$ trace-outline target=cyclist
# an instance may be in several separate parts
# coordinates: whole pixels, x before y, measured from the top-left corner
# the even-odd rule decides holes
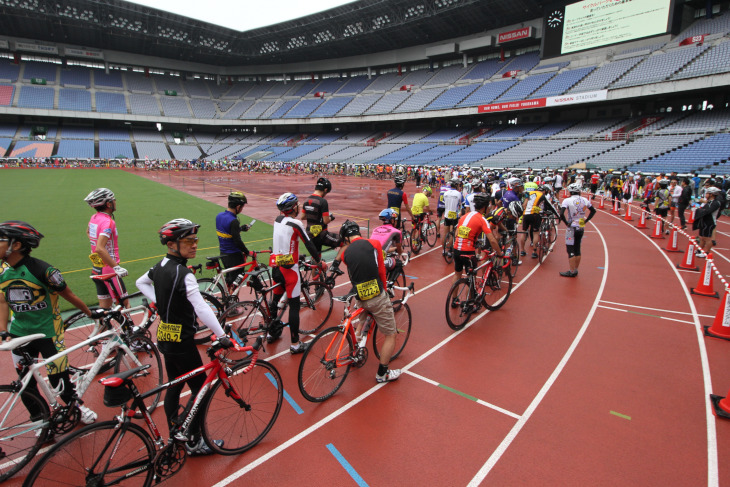
[[[338,234],[327,231],[327,227],[330,222],[334,220],[334,216],[329,213],[328,201],[324,198],[332,189],[332,184],[327,178],[321,177],[317,180],[314,193],[308,197],[302,206],[301,220],[307,222],[306,232],[309,238],[314,244],[319,254],[324,246],[332,248],[337,248],[342,244]]]
[[[32,249],[37,248],[43,236],[33,226],[21,221],[7,221],[0,224],[0,279],[0,340],[42,333],[46,336],[31,342],[23,347],[33,358],[39,354],[47,358],[65,350],[63,324],[58,306],[58,296],[62,297],[91,318],[100,318],[104,313],[99,310],[91,310],[71,291],[59,270],[45,262],[30,256]],[[97,414],[81,403],[76,397],[75,387],[70,378],[67,355],[46,365],[49,381],[55,389],[61,388],[61,397],[66,404],[72,404],[75,399],[83,423],[90,424],[96,420]],[[31,379],[26,389],[41,397],[35,379]],[[31,416],[41,415],[41,411],[35,411],[35,403],[25,403]],[[22,357],[13,351],[12,357],[16,368]],[[8,330],[11,309],[13,313],[13,319]]]
[[[413,215],[409,206],[407,195],[403,190],[406,180],[406,176],[402,175],[397,175],[394,179],[395,187],[387,192],[387,206],[395,212],[397,218],[395,222],[395,228],[401,228],[400,220],[401,206],[405,205],[405,210],[413,220]]]
[[[671,202],[671,194],[668,188],[669,181],[665,178],[659,181],[659,189],[655,190],[653,196],[655,204],[655,213],[660,219],[661,231],[664,232],[664,221],[668,214]]]
[[[441,238],[441,221],[444,216],[445,210],[445,204],[444,199],[445,193],[455,188],[453,188],[450,183],[455,180],[458,181],[458,179],[454,178],[449,181],[449,183],[442,181],[441,185],[439,189],[439,194],[437,202],[437,212],[436,225],[437,237]],[[440,178],[443,180],[443,176]]]
[[[592,206],[590,201],[581,195],[582,185],[578,183],[574,183],[569,185],[567,189],[570,194],[570,196],[562,201],[559,215],[559,219],[565,223],[568,227],[566,231],[566,248],[569,258],[569,270],[560,272],[560,275],[566,277],[577,277],[581,256],[581,243],[584,232],[585,224],[595,215],[596,211]],[[586,210],[589,210],[589,216],[585,215]]]
[[[315,261],[320,265],[320,253],[315,244],[309,237],[302,223],[295,218],[299,212],[299,205],[298,198],[293,194],[288,192],[281,195],[278,199],[276,205],[281,214],[275,220],[273,231],[273,243],[270,263],[273,268],[272,275],[275,282],[280,285],[274,290],[272,308],[275,309],[285,291],[289,302],[289,326],[291,339],[290,354],[296,354],[306,351],[306,345],[299,340],[299,321],[301,285],[299,270],[299,240],[303,242]],[[280,323],[281,329],[270,330],[266,340],[272,341],[279,338],[284,324]]]
[[[557,213],[547,199],[545,189],[539,185],[536,189],[527,192],[527,198],[525,204],[522,221],[523,225],[522,228],[523,232],[529,231],[529,236],[532,243],[534,232],[539,232],[540,226],[542,219],[542,214],[547,211],[553,212],[557,217]],[[522,233],[519,238],[519,244],[524,250],[527,236],[527,233]],[[533,250],[531,258],[538,258],[538,254]]]
[[[151,301],[156,303],[160,319],[156,337],[157,345],[164,357],[165,369],[169,381],[204,365],[194,341],[196,330],[196,317],[216,335],[219,344],[225,348],[233,346],[230,339],[226,336],[214,313],[203,299],[194,275],[187,265],[189,259],[196,258],[199,225],[181,217],[165,223],[158,232],[161,243],[167,247],[167,255],[136,281],[137,288]],[[185,383],[168,387],[164,402],[164,408],[169,428],[178,420],[180,396]],[[200,415],[191,424],[192,437],[185,443],[188,455],[205,455],[213,453],[200,435]],[[190,379],[187,383],[193,398],[198,394],[206,378],[202,374]],[[224,443],[220,440],[214,440],[219,446]]]
[[[428,199],[432,194],[432,190],[430,186],[424,185],[421,193],[417,193],[414,195],[411,213],[413,220],[413,224],[414,228],[418,228],[418,224],[422,221],[425,214],[431,212]]]
[[[376,377],[378,383],[388,382],[397,380],[401,374],[400,369],[389,369],[389,363],[395,346],[397,329],[392,305],[385,286],[387,282],[383,251],[379,241],[372,239],[362,239],[358,223],[348,220],[343,223],[339,233],[346,246],[343,256],[343,261],[347,266],[349,278],[357,295],[355,306],[364,308],[372,314],[379,331],[384,337],[379,366]],[[356,330],[357,334],[366,334],[368,330]]]
[[[458,222],[455,234],[454,251],[454,273],[452,282],[454,283],[462,277],[462,272],[465,266],[470,267],[475,267],[477,263],[476,253],[477,247],[477,240],[482,233],[486,234],[488,241],[499,257],[504,257],[498,242],[491,230],[490,225],[484,217],[489,203],[489,199],[486,195],[478,194],[474,198],[474,211],[471,212],[461,217]]]
[[[97,291],[97,296],[100,308],[110,308],[113,302],[112,296],[115,294],[121,297],[124,305],[127,306],[127,292],[122,278],[128,275],[128,271],[120,265],[117,228],[114,218],[114,212],[116,208],[116,201],[114,193],[106,188],[98,188],[89,193],[84,201],[97,212],[91,217],[87,227],[87,234],[91,247],[92,275],[115,273],[116,277],[106,282],[94,280]],[[112,285],[115,289],[111,289]]]
[[[399,256],[403,253],[402,242],[402,232],[394,226],[398,215],[391,208],[387,208],[380,212],[379,217],[383,224],[375,228],[371,234],[370,239],[379,241],[386,255],[393,244]],[[386,269],[390,270],[394,267],[395,262],[389,262],[392,260],[386,258]]]
[[[244,263],[246,258],[250,253],[241,238],[241,231],[248,232],[249,225],[240,226],[240,223],[237,217],[241,212],[248,200],[242,191],[232,191],[228,196],[228,200],[227,209],[216,216],[216,231],[218,238],[222,264],[227,268],[233,267]],[[230,286],[234,281],[240,272],[230,272],[225,275],[226,282]]]
[[[463,207],[464,198],[460,190],[461,186],[461,181],[454,178],[449,181],[450,189],[443,193],[442,199],[444,204],[443,213],[444,218],[443,233],[444,242],[447,234],[458,221]],[[446,249],[444,248],[441,254],[446,255]]]
[[[517,224],[522,217],[524,212],[522,204],[524,189],[523,183],[521,179],[514,177],[506,181],[510,188],[502,192],[501,199],[502,206],[510,211],[504,225],[511,230],[516,229]],[[525,256],[524,246],[519,245],[521,241],[524,245],[523,239],[518,239],[518,245],[520,252],[520,256]]]

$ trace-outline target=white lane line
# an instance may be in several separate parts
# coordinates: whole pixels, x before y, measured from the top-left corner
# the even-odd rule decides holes
[[[660,311],[677,314],[692,315],[692,312],[686,312],[676,311],[665,309],[654,308],[643,306],[633,305],[622,303],[614,302],[606,300],[601,300],[602,303],[605,303],[622,306],[642,309],[656,311]],[[699,315],[697,316],[706,317],[714,317],[714,315]]]
[[[590,324],[595,313],[606,284],[609,266],[609,258],[607,245],[603,235],[599,228],[593,224],[603,244],[604,254],[603,274],[600,287],[590,310],[584,322],[570,346],[548,379],[522,415],[487,461],[467,485],[476,487],[483,481],[509,447],[546,395],[564,368],[574,352]]]
[[[652,317],[665,320],[678,322],[682,323],[693,324],[695,323],[692,321],[683,320],[675,318],[666,317],[662,316],[650,315],[643,313],[632,312],[638,314],[645,316]],[[603,305],[597,306],[600,308],[629,313],[631,311],[623,309],[611,307]]]

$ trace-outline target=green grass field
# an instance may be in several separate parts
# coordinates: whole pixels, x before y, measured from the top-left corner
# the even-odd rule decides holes
[[[98,187],[108,187],[115,193],[117,200],[116,220],[119,234],[121,264],[131,274],[124,280],[129,292],[136,291],[135,280],[164,256],[165,250],[158,238],[157,231],[163,223],[174,218],[187,218],[201,225],[198,253],[192,264],[204,262],[206,256],[218,255],[218,243],[215,231],[215,216],[224,208],[185,193],[120,170],[80,169],[14,169],[2,171],[2,192],[0,196],[1,220],[24,220],[36,227],[45,237],[31,255],[53,265],[61,270],[72,290],[88,304],[95,304],[97,300],[94,286],[89,278],[91,265],[89,258],[90,247],[86,232],[86,226],[94,211],[83,200],[90,191]],[[244,240],[249,248],[255,250],[267,248],[271,245],[272,226],[258,221],[251,231],[244,234]],[[73,307],[64,300],[60,300],[62,310]],[[242,225],[251,219],[241,214]]]

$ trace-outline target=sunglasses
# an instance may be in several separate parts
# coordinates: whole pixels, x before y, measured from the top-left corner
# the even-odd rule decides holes
[[[199,239],[198,237],[187,237],[179,240],[182,242],[186,243],[190,245],[197,243]]]

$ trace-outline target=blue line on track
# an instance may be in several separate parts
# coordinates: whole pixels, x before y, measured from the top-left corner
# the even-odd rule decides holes
[[[285,389],[282,394],[286,400],[297,413],[298,414],[303,414],[303,410],[293,399]],[[276,381],[270,373],[265,373],[266,376],[276,388]]]
[[[606,268],[604,267],[600,267],[600,266],[596,268],[603,270]]]
[[[406,275],[407,278],[415,280],[415,279],[419,279],[417,278],[419,277],[413,276]]]
[[[327,444],[327,448],[333,455],[347,472],[360,487],[368,487],[368,485],[336,448],[333,444]]]

